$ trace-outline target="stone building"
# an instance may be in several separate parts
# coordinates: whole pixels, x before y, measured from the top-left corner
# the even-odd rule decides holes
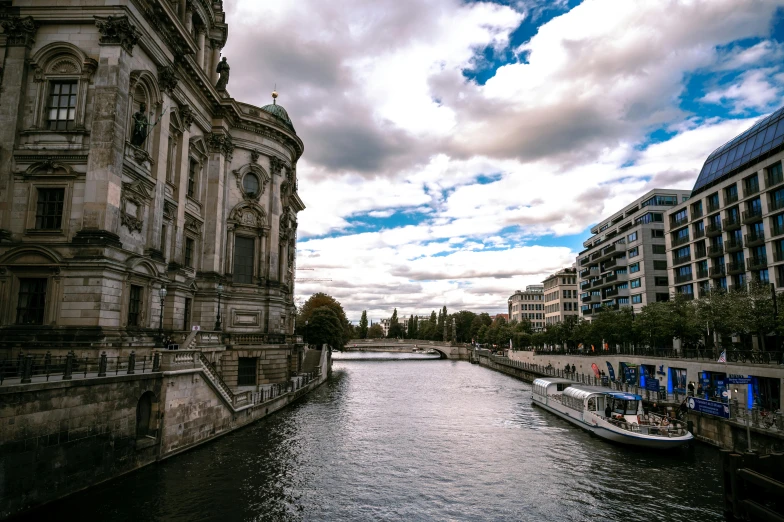
[[[570,268],[565,268],[551,275],[543,281],[544,295],[545,323],[547,325],[563,322],[566,317],[571,316],[579,317],[578,292],[576,268],[572,267]]]
[[[670,290],[672,294],[684,294],[687,298],[704,297],[713,287],[725,289],[744,287],[748,282],[774,283],[777,289],[784,288],[784,172],[781,167],[784,156],[784,109],[779,109],[714,151],[706,160],[692,190],[690,199],[669,211],[667,221],[667,247],[671,262]]]
[[[577,262],[580,286],[581,316],[590,321],[594,312],[603,306],[616,310],[622,307],[631,306],[635,313],[648,303],[669,300],[668,265],[666,251],[664,214],[688,198],[689,191],[653,189],[624,208],[605,219],[591,229],[592,236],[583,243],[585,249],[578,255]]]
[[[545,325],[544,319],[544,289],[543,285],[527,285],[525,291],[517,290],[508,300],[508,315],[509,321],[515,321],[520,322],[524,319],[529,320],[534,331],[543,329]]]
[[[293,293],[297,213],[305,208],[297,193],[296,165],[304,148],[285,110],[273,99],[271,105],[256,107],[233,99],[227,89],[229,66],[219,55],[229,33],[221,0],[79,0],[0,1],[1,52],[0,125],[0,358],[25,350],[73,351],[84,355],[142,353],[172,340],[182,348],[207,348],[229,385],[284,381],[297,366],[300,347],[295,342]]]

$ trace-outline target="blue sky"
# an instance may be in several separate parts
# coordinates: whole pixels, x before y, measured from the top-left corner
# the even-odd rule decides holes
[[[225,52],[233,65],[232,95],[263,105],[270,99],[261,85],[275,84],[307,150],[298,165],[300,193],[308,208],[299,215],[298,267],[312,268],[307,277],[332,278],[332,283],[298,283],[300,298],[322,290],[340,299],[352,319],[366,309],[376,319],[389,316],[394,307],[402,314],[426,313],[445,304],[452,310],[503,312],[508,294],[574,262],[591,225],[653,188],[691,188],[708,153],[780,105],[784,84],[784,1],[758,0],[591,0],[579,1],[344,0],[337,5],[316,0],[276,3],[241,0],[227,4],[231,36]]]

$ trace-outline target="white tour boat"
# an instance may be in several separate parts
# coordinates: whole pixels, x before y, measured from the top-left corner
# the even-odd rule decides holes
[[[533,382],[533,404],[542,408],[602,438],[619,443],[650,448],[667,449],[677,447],[687,443],[693,439],[692,434],[687,431],[685,423],[652,413],[644,414],[641,396],[595,386],[579,385],[567,379],[555,378],[539,378]],[[610,409],[610,416],[605,415],[608,405]]]

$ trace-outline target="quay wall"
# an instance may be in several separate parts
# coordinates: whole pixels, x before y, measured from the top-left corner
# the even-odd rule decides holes
[[[322,350],[319,364],[322,372],[307,385],[269,399],[261,393],[250,393],[251,399],[236,407],[219,387],[216,380],[200,368],[108,377],[65,380],[0,387],[0,520],[175,455],[254,422],[291,404],[322,384],[331,373],[331,356],[328,350]]]

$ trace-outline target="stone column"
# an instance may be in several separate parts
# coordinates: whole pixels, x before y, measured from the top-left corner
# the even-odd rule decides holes
[[[172,246],[173,250],[170,257],[171,261],[181,262],[183,258],[184,246],[184,239],[185,209],[187,197],[188,175],[188,171],[190,167],[190,146],[191,126],[193,122],[193,113],[191,107],[186,105],[179,108],[179,114],[183,125],[182,146],[179,151],[179,156],[177,159],[177,164],[179,184],[177,195],[178,206],[176,216],[174,217],[172,229],[173,239]]]
[[[139,34],[135,27],[124,17],[95,18],[100,34],[99,63],[94,82],[93,114],[90,150],[86,177],[82,228],[77,237],[86,231],[91,238],[99,236],[119,242],[117,235],[119,228],[120,200],[122,188],[122,169],[126,134],[129,118],[130,72],[132,51],[138,40]]]
[[[21,18],[11,17],[0,21],[6,40],[5,59],[2,65],[2,75],[0,87],[0,144],[0,201],[0,239],[11,239],[11,213],[13,204],[14,182],[11,173],[13,147],[16,143],[16,134],[18,127],[18,118],[23,114],[22,105],[22,93],[25,88],[27,73],[26,61],[33,45],[37,27],[32,17]],[[23,228],[23,224],[18,228]]]
[[[208,71],[208,75],[211,79],[213,85],[217,84],[219,78],[219,74],[217,72],[217,68],[220,61],[221,48],[220,47],[220,40],[211,39],[212,53],[212,57],[210,69]]]
[[[204,208],[209,209],[206,213],[205,225],[202,248],[202,265],[201,270],[205,272],[220,272],[222,268],[221,258],[225,223],[225,215],[224,187],[226,175],[226,165],[235,149],[230,135],[219,133],[212,133],[205,136],[208,149],[210,153],[206,167],[203,172],[206,177],[206,188],[204,202]]]
[[[193,8],[190,0],[186,0],[186,8],[184,16],[184,22],[187,30],[190,35],[193,29]]]
[[[179,0],[179,3],[178,14],[182,23],[187,26],[186,15],[187,10],[188,12],[187,0]]]
[[[257,242],[257,249],[258,267],[256,273],[260,283],[265,279],[266,275],[266,270],[265,249],[266,238],[265,229],[262,228],[259,232],[259,238]]]
[[[205,68],[204,65],[206,50],[205,48],[206,44],[206,35],[204,29],[200,27],[197,30],[197,41],[198,51],[196,59],[197,65],[203,69]]]

